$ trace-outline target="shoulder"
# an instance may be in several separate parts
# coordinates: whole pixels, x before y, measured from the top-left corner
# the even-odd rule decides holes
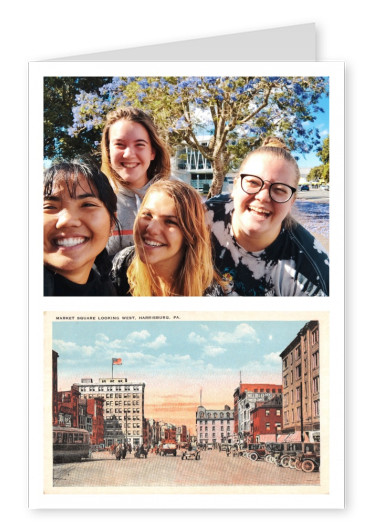
[[[44,296],[50,296],[54,295],[54,273],[51,271],[45,266],[44,267]]]
[[[306,272],[307,277],[311,271],[312,278],[318,283],[320,288],[325,295],[329,295],[329,257],[326,251],[319,241],[307,230],[301,225],[297,223],[293,227],[286,230],[286,234],[290,239],[293,245],[297,247],[297,254],[296,258],[301,270]]]
[[[209,199],[205,203],[208,213],[209,222],[214,223],[217,221],[225,221],[227,222],[231,220],[232,214],[234,208],[233,201],[232,197],[228,194],[222,194]]]
[[[128,267],[133,259],[135,254],[135,246],[132,245],[124,248],[114,256],[112,264],[113,264],[112,270],[123,268],[124,266]]]
[[[123,249],[118,253],[115,256],[113,260],[113,265],[111,273],[111,277],[112,281],[115,286],[118,295],[129,295],[129,287],[127,277],[127,271],[134,257],[135,253],[135,246],[131,246]]]

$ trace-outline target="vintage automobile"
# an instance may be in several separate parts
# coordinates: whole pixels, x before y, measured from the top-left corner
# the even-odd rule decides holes
[[[135,458],[139,458],[144,457],[145,459],[147,458],[148,450],[143,446],[139,447],[137,447],[135,451],[134,456]]]
[[[295,468],[296,459],[298,454],[302,452],[303,444],[295,442],[293,443],[284,443],[284,447],[283,452],[279,459],[279,465],[285,468],[289,467],[291,468]]]
[[[283,454],[284,448],[284,447],[283,443],[280,443],[272,442],[270,443],[266,443],[265,446],[266,452],[265,457],[265,461],[267,462],[276,464]]]
[[[159,448],[159,455],[163,456],[170,455],[176,456],[177,454],[177,448],[176,443],[162,443]]]
[[[186,459],[185,460],[191,459],[194,460],[200,460],[200,451],[196,446],[192,446],[190,450],[189,448],[183,450],[183,452],[181,458],[182,460]]]
[[[304,443],[303,446],[302,451],[297,455],[295,463],[295,468],[298,470],[302,470],[307,473],[309,473],[320,469],[320,443],[316,442],[312,443]]]
[[[220,443],[219,446],[219,451],[227,451],[227,449],[230,449],[231,451],[232,445],[229,443]]]
[[[251,444],[247,444],[244,450],[244,457],[245,457],[253,461],[259,460],[264,458],[266,454],[265,444],[261,443],[249,443]]]

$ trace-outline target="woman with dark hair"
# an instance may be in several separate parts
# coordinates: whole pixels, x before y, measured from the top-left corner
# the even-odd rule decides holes
[[[268,137],[260,148],[253,151],[245,158],[235,179],[232,195],[221,195],[206,201],[212,233],[212,238],[215,249],[215,264],[222,277],[227,280],[232,287],[230,295],[261,296],[329,296],[329,257],[319,242],[305,229],[292,218],[291,209],[295,200],[300,174],[296,161],[287,148],[278,138]]]
[[[126,248],[119,252],[113,260],[113,280],[120,295],[145,296],[216,296],[223,295],[221,282],[213,267],[210,233],[205,217],[205,209],[198,192],[191,186],[181,181],[161,180],[152,185],[147,191],[135,221],[134,228],[135,246]]]
[[[44,295],[51,296],[114,296],[116,292],[110,279],[111,263],[106,250],[106,245],[113,228],[117,225],[116,210],[116,196],[106,176],[91,162],[81,159],[54,163],[44,174]]]
[[[152,184],[161,179],[168,179],[170,175],[170,155],[167,147],[161,138],[152,119],[145,111],[132,107],[125,107],[114,110],[107,115],[106,122],[102,135],[101,149],[102,159],[102,171],[107,175],[117,195],[117,207],[121,239],[117,238],[118,233],[114,232],[108,243],[108,250],[111,257],[123,248],[133,244],[133,226],[138,209],[147,190]]]

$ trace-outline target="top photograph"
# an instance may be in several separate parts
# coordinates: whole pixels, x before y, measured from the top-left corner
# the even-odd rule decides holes
[[[43,223],[44,296],[197,296],[242,296],[329,297],[329,198],[330,190],[329,147],[329,77],[241,77],[237,76],[113,77],[69,77],[45,76],[43,80],[44,118],[43,140],[44,144]]]

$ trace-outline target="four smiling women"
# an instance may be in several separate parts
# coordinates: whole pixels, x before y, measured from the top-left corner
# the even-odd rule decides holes
[[[114,295],[145,296],[217,296],[230,295],[253,296],[328,296],[329,261],[327,254],[316,239],[292,218],[291,209],[295,200],[300,173],[295,160],[282,142],[275,138],[266,138],[263,147],[251,152],[244,160],[236,177],[232,194],[214,197],[206,202],[206,209],[200,195],[188,184],[170,178],[170,155],[151,118],[142,111],[129,107],[108,114],[102,137],[102,171],[77,165],[72,169],[69,162],[52,166],[45,174],[45,220],[44,225],[45,295]],[[111,256],[112,262],[111,282],[109,276]]]

